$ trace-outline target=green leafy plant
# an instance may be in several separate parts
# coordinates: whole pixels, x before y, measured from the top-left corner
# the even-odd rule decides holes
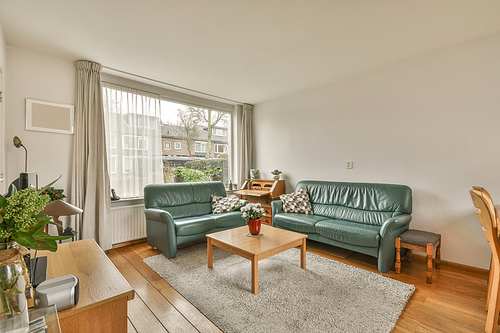
[[[174,177],[184,177],[184,172],[186,169],[182,166],[178,166],[173,169]]]
[[[66,198],[66,197],[63,193],[64,190],[62,189],[56,189],[53,187],[46,187],[46,188],[43,192],[43,194],[47,194],[50,198],[50,201],[59,200]]]
[[[20,191],[15,191],[10,197],[6,198],[0,195],[0,241],[7,242],[14,241],[28,248],[39,250],[48,250],[54,252],[57,250],[57,245],[56,240],[64,240],[72,236],[52,236],[40,230],[48,223],[58,225],[58,224],[49,220],[53,217],[39,214],[45,207],[50,198],[44,191],[55,182],[55,181],[38,191],[33,188],[27,188]]]
[[[274,169],[271,173],[274,175],[279,175],[283,173],[283,172],[277,169],[275,171]]]
[[[260,170],[258,169],[254,169],[253,171],[252,169],[252,174],[254,178],[258,176],[260,172]]]
[[[214,169],[210,168],[205,169],[204,171],[208,176],[213,177],[219,177],[221,174],[221,168],[219,167],[215,167]]]
[[[202,182],[211,180],[209,178],[203,171],[199,170],[190,169],[186,169],[184,172],[184,181],[187,182]]]

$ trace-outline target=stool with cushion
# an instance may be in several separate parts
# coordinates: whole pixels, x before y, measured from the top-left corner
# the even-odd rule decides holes
[[[412,250],[424,252],[427,254],[427,283],[432,283],[433,260],[434,250],[436,250],[436,257],[435,264],[437,269],[439,269],[440,259],[441,235],[431,232],[409,229],[398,237],[395,238],[396,256],[396,264],[395,262],[396,273],[399,274],[401,267],[401,248],[408,249],[407,257],[408,261],[411,261]]]

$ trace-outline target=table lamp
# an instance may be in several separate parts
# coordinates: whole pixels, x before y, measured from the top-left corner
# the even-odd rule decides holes
[[[48,203],[45,207],[40,213],[45,215],[52,216],[54,221],[59,224],[57,227],[59,237],[63,232],[62,223],[59,219],[59,216],[68,216],[78,214],[83,212],[83,210],[64,201],[60,200],[55,200]],[[48,227],[48,223],[45,227],[47,233]]]

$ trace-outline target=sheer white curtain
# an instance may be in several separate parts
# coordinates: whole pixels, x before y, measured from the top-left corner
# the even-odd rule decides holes
[[[115,190],[117,195],[123,198],[138,197],[143,196],[144,185],[163,182],[163,170],[161,140],[161,123],[160,100],[158,95],[103,82],[103,95],[106,130],[106,140],[108,155],[108,167],[111,183],[111,187]]]

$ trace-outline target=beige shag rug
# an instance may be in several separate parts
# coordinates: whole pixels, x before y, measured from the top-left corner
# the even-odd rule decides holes
[[[259,262],[259,293],[255,295],[251,293],[251,268],[250,261],[214,246],[214,269],[207,268],[206,245],[202,243],[179,250],[176,260],[171,262],[161,254],[143,260],[156,272],[222,330],[227,333],[234,332],[287,332],[390,332],[395,325],[407,302],[415,290],[414,286],[371,272],[328,259],[312,253],[307,253],[307,270],[300,269],[300,250],[291,249]]]

